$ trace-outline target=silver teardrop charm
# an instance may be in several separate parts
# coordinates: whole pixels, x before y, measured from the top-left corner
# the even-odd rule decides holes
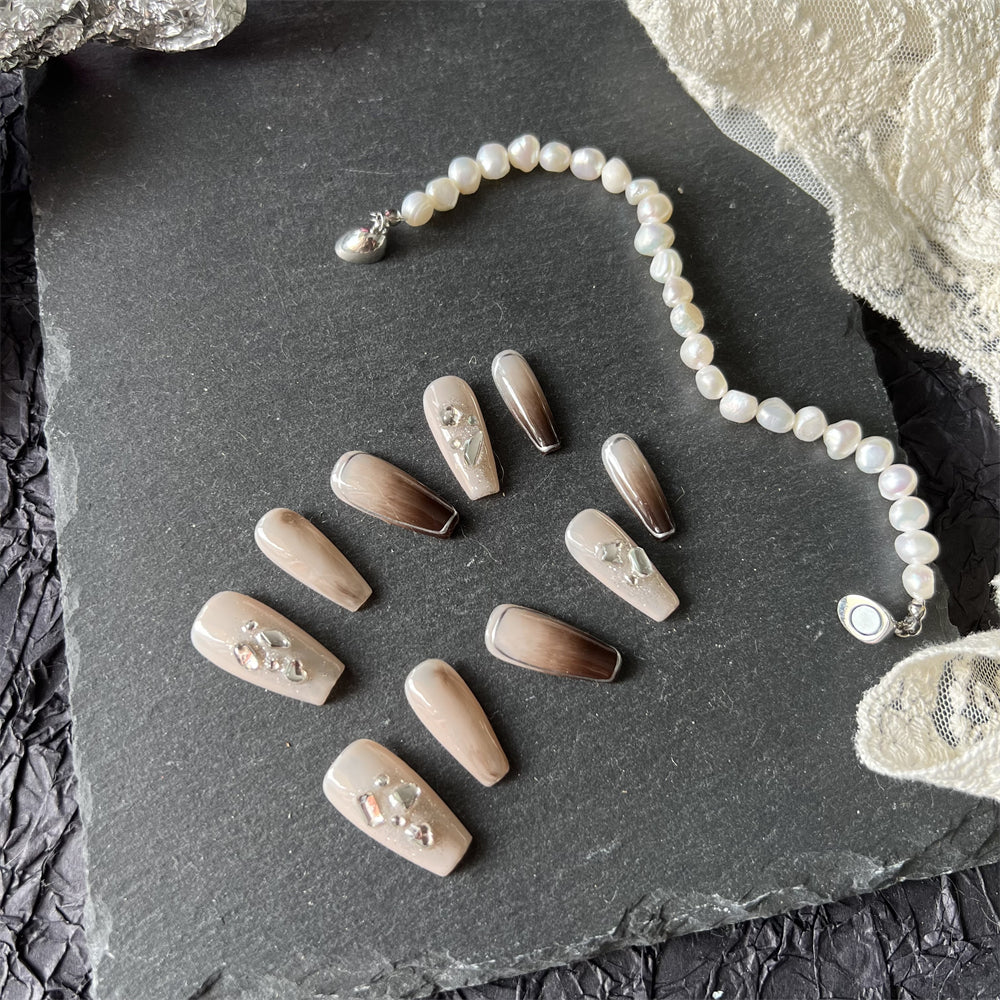
[[[845,629],[858,640],[870,644],[877,644],[894,632],[896,621],[884,606],[869,598],[859,595],[852,594],[842,597],[838,604],[838,616]]]
[[[365,264],[377,262],[383,258],[386,252],[387,236],[385,229],[373,231],[365,227],[359,227],[344,234],[338,239],[335,245],[335,251],[338,257],[347,262]]]

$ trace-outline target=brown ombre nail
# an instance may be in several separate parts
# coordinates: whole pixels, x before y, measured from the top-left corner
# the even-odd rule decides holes
[[[516,665],[554,675],[611,682],[617,674],[621,661],[620,653],[613,647],[563,621],[534,610],[506,603],[495,608],[491,614],[486,627],[485,642],[490,653],[500,659]]]
[[[341,456],[331,473],[331,486],[335,495],[349,505],[384,521],[423,534],[440,538],[448,538],[459,520],[457,511],[420,482],[390,463],[362,451],[350,451]]]
[[[492,375],[497,388],[506,406],[539,451],[544,454],[560,448],[560,440],[555,428],[550,407],[533,371],[523,356],[515,350],[505,350],[496,355],[492,363]]]
[[[620,494],[651,534],[662,540],[674,534],[675,528],[663,490],[648,462],[632,438],[625,434],[619,433],[611,436],[602,444],[601,455],[604,466],[613,483]]]

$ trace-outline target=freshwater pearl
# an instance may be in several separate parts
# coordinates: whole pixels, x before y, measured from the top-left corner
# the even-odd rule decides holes
[[[692,303],[680,303],[671,310],[670,317],[671,326],[680,336],[685,337],[701,332],[704,327],[704,318],[699,308]]]
[[[590,181],[595,180],[600,176],[606,161],[603,152],[593,147],[582,147],[573,151],[570,163],[571,173],[579,179]]]
[[[653,256],[660,250],[670,247],[674,240],[674,230],[669,225],[662,223],[646,223],[639,226],[634,239],[635,249],[644,256]]]
[[[909,564],[927,564],[935,561],[939,554],[939,543],[933,535],[923,530],[910,530],[899,534],[895,541],[895,549],[900,559]]]
[[[860,426],[857,422],[850,420],[842,420],[827,427],[823,435],[823,440],[830,458],[840,460],[849,457],[855,450],[862,437],[862,431]]]
[[[793,429],[795,421],[795,413],[788,404],[778,397],[770,397],[759,404],[756,415],[757,422],[767,430],[776,433],[786,433]]]
[[[687,280],[678,276],[665,279],[662,293],[663,301],[672,308],[677,305],[690,302],[693,298],[693,288]]]
[[[719,399],[725,395],[728,390],[727,380],[721,371],[713,365],[709,365],[698,370],[695,376],[696,385],[702,396],[708,399]]]
[[[935,590],[935,582],[933,570],[929,566],[920,564],[906,565],[901,576],[904,588],[911,597],[926,601],[933,597]]]
[[[709,365],[713,359],[714,353],[714,347],[711,340],[703,334],[698,333],[685,338],[679,351],[682,362],[689,368],[697,370]]]
[[[562,172],[569,168],[572,153],[570,147],[562,142],[553,141],[547,143],[541,148],[539,156],[539,165],[548,172]]]
[[[655,222],[665,222],[671,217],[673,206],[669,198],[663,192],[646,196],[637,206],[637,218],[640,223]]]
[[[916,471],[910,466],[903,464],[895,464],[888,467],[879,475],[878,488],[881,495],[887,500],[895,501],[908,496],[914,492],[917,486],[918,478]]]
[[[425,192],[431,200],[434,209],[438,211],[447,211],[452,209],[456,206],[460,192],[458,187],[454,181],[447,177],[440,177],[433,180],[426,185]]]
[[[753,395],[737,390],[728,390],[720,401],[719,407],[721,415],[726,419],[738,423],[745,423],[754,419],[758,406],[758,400]]]
[[[887,438],[876,436],[861,439],[855,451],[855,462],[860,471],[869,474],[880,473],[890,466],[894,457],[894,448],[892,444]]]
[[[924,528],[929,523],[930,515],[929,508],[925,502],[916,496],[909,496],[896,500],[889,508],[889,520],[892,527],[898,531],[905,532]]]
[[[638,178],[631,181],[627,186],[625,192],[626,201],[631,205],[636,206],[645,198],[659,191],[659,187],[655,180],[648,178]]]
[[[448,176],[456,185],[461,195],[470,195],[475,193],[479,188],[482,174],[478,163],[472,157],[461,156],[453,159],[448,167]]]
[[[611,194],[622,194],[632,179],[630,170],[623,160],[616,157],[607,161],[602,170],[601,177],[603,187]]]
[[[424,191],[415,191],[406,195],[400,207],[400,212],[405,222],[414,227],[421,226],[428,222],[434,213],[434,206],[430,197]]]
[[[812,442],[823,436],[827,426],[827,420],[822,410],[814,406],[807,406],[796,411],[793,432],[796,438],[803,441]]]
[[[663,283],[670,277],[680,276],[682,271],[682,259],[678,251],[672,248],[667,248],[656,252],[650,265],[650,275],[656,281]]]
[[[497,180],[509,174],[510,164],[506,147],[498,143],[487,143],[480,147],[476,156],[476,160],[480,168],[483,178],[489,180]]]
[[[529,133],[516,138],[509,143],[507,148],[508,158],[511,165],[524,172],[530,172],[539,164],[540,144],[536,136]]]

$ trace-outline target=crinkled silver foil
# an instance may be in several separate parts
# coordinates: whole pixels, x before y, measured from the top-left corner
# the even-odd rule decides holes
[[[135,47],[165,51],[179,51],[211,47],[228,34],[244,19],[247,0],[0,0],[0,70],[9,71],[22,67],[39,65],[52,56],[71,51],[91,39],[127,44]]]

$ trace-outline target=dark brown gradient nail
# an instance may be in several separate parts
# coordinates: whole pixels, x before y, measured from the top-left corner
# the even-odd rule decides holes
[[[559,448],[560,442],[546,398],[531,367],[521,354],[513,350],[505,350],[496,355],[492,364],[493,379],[506,406],[539,451],[546,454]]]
[[[604,442],[601,452],[604,467],[619,493],[653,536],[661,540],[674,534],[675,526],[662,488],[648,462],[632,438],[625,434],[619,433],[611,436]]]
[[[605,682],[613,680],[620,666],[621,656],[615,648],[565,622],[531,609],[506,603],[495,608],[491,614],[486,627],[485,642],[490,653],[501,660],[530,669],[554,675],[587,679]]]
[[[331,486],[335,495],[349,505],[384,521],[423,534],[440,538],[449,538],[458,521],[458,512],[420,482],[390,463],[362,451],[350,451],[341,456],[331,473]]]

